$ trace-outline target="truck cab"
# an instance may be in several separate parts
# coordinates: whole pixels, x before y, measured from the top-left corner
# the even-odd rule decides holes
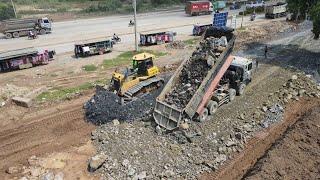
[[[46,17],[39,19],[38,22],[41,28],[47,29],[47,30],[51,31],[52,26],[51,21],[52,20],[50,20]]]
[[[252,74],[253,64],[252,60],[243,57],[235,56],[234,55],[234,59],[229,68],[230,69],[241,69],[239,70],[243,71],[242,80],[243,82],[248,83],[250,82],[252,78]]]
[[[213,13],[212,12],[214,11],[214,7],[212,3],[210,1],[209,6],[209,12]]]

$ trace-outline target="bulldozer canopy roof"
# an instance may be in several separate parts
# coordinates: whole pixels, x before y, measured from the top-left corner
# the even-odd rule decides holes
[[[142,53],[138,54],[134,56],[133,55],[133,60],[141,61],[149,58],[155,58],[155,55],[148,53]]]

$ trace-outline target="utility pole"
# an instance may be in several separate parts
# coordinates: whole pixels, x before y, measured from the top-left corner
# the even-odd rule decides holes
[[[137,9],[136,5],[137,7],[136,0],[133,0],[134,14],[134,24],[135,38],[135,51],[138,52],[139,50],[137,36],[137,20],[136,15],[137,17],[136,10]]]
[[[243,12],[242,15],[241,26],[241,30],[243,27],[243,23],[244,17],[245,9],[241,12]],[[244,1],[244,5],[245,7],[245,3]],[[242,8],[243,8],[243,7],[242,6]]]
[[[17,17],[17,15],[16,10],[14,5],[13,0],[11,0],[11,3],[14,11],[15,17],[16,19]]]

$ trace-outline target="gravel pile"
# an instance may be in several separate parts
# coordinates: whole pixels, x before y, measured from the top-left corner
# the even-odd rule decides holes
[[[282,106],[278,104],[276,104],[274,105],[268,109],[265,115],[265,117],[262,122],[261,126],[264,128],[266,128],[270,126],[272,124],[282,120],[283,118],[284,110]]]
[[[157,90],[139,97],[135,100],[130,102],[123,105],[120,104],[121,100],[117,95],[104,89],[101,87],[97,87],[96,93],[84,106],[86,113],[86,119],[90,122],[97,125],[104,124],[110,122],[115,119],[117,119],[121,121],[125,121],[130,122],[134,120],[145,119],[149,119],[152,115],[152,111],[155,105],[155,99],[161,92],[162,88],[157,89]]]
[[[188,64],[186,64],[182,70],[178,86],[175,86],[172,91],[168,94],[167,93],[165,101],[169,104],[173,104],[177,107],[180,108],[184,108],[190,100],[205,77],[209,69],[207,62],[203,60],[198,60],[200,61],[192,61]]]

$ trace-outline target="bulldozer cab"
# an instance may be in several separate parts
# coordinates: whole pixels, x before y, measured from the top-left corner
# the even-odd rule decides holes
[[[136,70],[138,76],[149,76],[149,72],[148,70],[153,67],[154,67],[153,62],[153,61],[155,57],[154,55],[147,53],[140,53],[142,54],[135,55],[133,58],[133,69]]]

